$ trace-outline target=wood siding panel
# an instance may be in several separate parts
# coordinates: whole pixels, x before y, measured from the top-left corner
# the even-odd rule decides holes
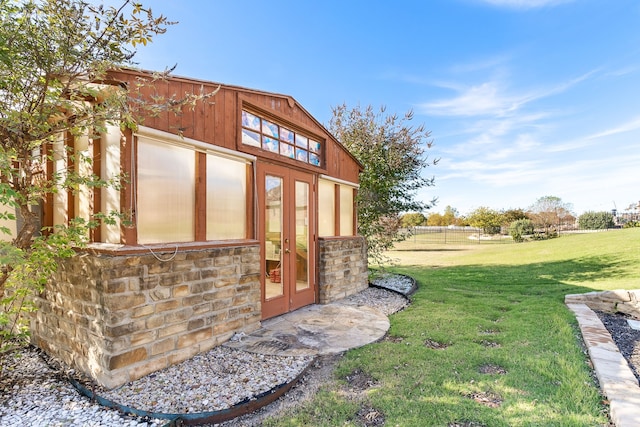
[[[359,164],[335,138],[291,97],[232,86],[221,85],[218,93],[213,97],[200,102],[192,111],[190,107],[185,107],[179,116],[163,111],[156,117],[146,117],[142,124],[149,127],[174,134],[178,134],[182,128],[183,136],[225,148],[247,152],[266,159],[283,160],[276,155],[261,152],[250,147],[243,147],[239,142],[239,114],[243,103],[257,109],[272,119],[319,138],[324,142],[324,164],[321,173],[343,180],[357,183],[360,169]],[[139,92],[150,99],[151,94],[167,98],[175,94],[176,98],[181,98],[187,93],[199,94],[202,87],[205,93],[214,92],[219,85],[211,82],[199,81],[178,77],[172,77],[165,81],[154,82],[155,89],[143,88]],[[135,87],[135,78],[142,74],[132,71],[113,72],[115,79],[128,82],[130,87]],[[295,167],[321,172],[318,168],[307,167],[296,163]]]

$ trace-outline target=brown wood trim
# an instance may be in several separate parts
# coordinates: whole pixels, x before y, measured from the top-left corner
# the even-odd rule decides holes
[[[353,235],[356,236],[358,235],[358,231],[357,229],[358,225],[357,216],[357,204],[356,202],[358,193],[358,189],[354,187],[353,192],[352,200],[353,206],[353,211],[352,209],[353,217],[352,219],[353,223]]]
[[[251,164],[247,164],[246,169],[246,212],[245,237],[249,239],[256,239],[256,217],[258,208],[257,203],[256,184],[254,176],[254,172],[256,167],[255,163]]]
[[[65,135],[65,153],[63,153],[66,161],[66,167],[67,173],[76,173],[75,168],[75,158],[76,154],[75,143],[75,137],[68,130]],[[70,225],[70,220],[75,217],[75,196],[73,190],[69,189],[67,192],[67,208],[66,225]]]
[[[133,188],[134,184],[134,180],[137,180],[137,165],[133,165],[132,150],[137,156],[137,147],[134,140],[133,133],[130,129],[125,129],[121,138],[120,151],[121,168],[125,176],[122,185],[120,203],[120,211],[125,215],[125,220],[121,227],[121,242],[126,245],[137,245],[136,213],[135,210]]]
[[[54,193],[49,191],[45,193],[45,198],[42,210],[42,227],[45,227],[46,233],[53,232],[53,215],[54,209],[53,205]],[[52,182],[54,173],[53,146],[50,142],[43,144],[43,150],[45,157],[45,178],[48,183]]]
[[[334,232],[336,236],[340,236],[340,223],[341,219],[340,214],[340,184],[334,184]]]
[[[96,138],[91,141],[92,147],[92,169],[93,174],[103,179],[102,172],[101,152],[102,142],[101,138]],[[96,214],[101,212],[102,187],[98,186],[93,188],[92,193],[92,202],[91,213],[94,218]],[[102,242],[101,227],[102,221],[99,221],[99,225],[91,230],[90,242]]]
[[[148,253],[152,251],[155,253],[173,253],[177,250],[179,252],[218,248],[241,247],[256,246],[260,244],[259,240],[251,239],[244,240],[213,241],[205,242],[184,242],[156,244],[140,246],[136,245],[118,245],[103,243],[96,243],[90,244],[86,247],[77,249],[78,252],[88,252],[98,254],[115,255],[113,256],[140,254]]]
[[[364,237],[360,236],[356,236],[329,236],[319,237],[319,241],[325,241],[342,240],[361,239]]]
[[[205,153],[195,151],[195,205],[194,209],[195,213],[195,237],[194,235],[196,241],[206,241],[207,237],[207,231],[206,227],[207,219],[207,157],[206,153]]]

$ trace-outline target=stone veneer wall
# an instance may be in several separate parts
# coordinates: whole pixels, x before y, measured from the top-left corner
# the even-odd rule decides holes
[[[261,315],[260,294],[260,258],[258,245],[251,246],[215,248],[177,253],[171,260],[161,261],[151,253],[121,256],[81,254],[64,262],[52,283],[38,300],[39,309],[32,320],[32,339],[34,344],[73,367],[87,374],[103,386],[112,388],[182,361],[222,343],[238,331],[249,332],[259,328]],[[171,254],[162,254],[159,258],[171,258]]]
[[[357,237],[319,238],[319,304],[325,304],[330,303],[361,291],[368,287],[368,269],[366,243],[364,237],[356,236]]]
[[[624,313],[640,319],[640,290],[612,290],[610,291],[592,292],[581,294],[573,294],[565,296],[565,304],[584,304],[593,310],[603,311],[610,313]]]

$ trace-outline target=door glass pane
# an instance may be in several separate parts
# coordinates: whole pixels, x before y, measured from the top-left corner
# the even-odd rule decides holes
[[[281,263],[282,259],[282,226],[283,222],[282,199],[282,194],[283,182],[282,178],[267,175],[265,185],[265,252],[266,276],[265,281],[265,299],[269,299],[284,295]]]
[[[308,269],[309,211],[309,183],[301,182],[296,181],[295,186],[295,222],[296,246],[295,250],[296,278],[296,290],[298,291],[309,288]]]

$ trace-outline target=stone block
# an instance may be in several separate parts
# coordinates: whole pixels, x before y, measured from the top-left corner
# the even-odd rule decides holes
[[[155,311],[155,307],[153,304],[149,304],[144,306],[134,308],[131,312],[131,318],[135,318],[146,317],[152,315]]]
[[[190,286],[190,291],[192,295],[195,294],[201,294],[212,290],[214,286],[213,282],[208,280],[206,281],[195,283],[191,283]]]
[[[175,337],[171,337],[155,342],[151,347],[151,356],[155,356],[159,354],[167,353],[175,349]]]
[[[207,327],[202,329],[193,331],[186,334],[178,337],[177,342],[177,348],[180,349],[197,345],[199,341],[210,339],[212,336],[212,329],[209,327]]]
[[[165,315],[165,324],[177,323],[189,319],[193,313],[193,309],[191,307],[187,307],[174,311],[170,312]]]
[[[198,345],[194,347],[187,347],[173,352],[168,356],[169,364],[174,365],[190,358],[191,358],[200,352]]]
[[[144,294],[140,293],[131,293],[129,294],[108,295],[104,297],[105,307],[110,311],[114,311],[127,310],[145,304],[146,298]]]
[[[132,346],[138,346],[148,344],[152,342],[156,339],[156,331],[145,331],[132,334],[130,341]]]
[[[140,320],[132,321],[121,325],[113,326],[105,326],[103,329],[106,337],[111,337],[115,338],[122,337],[145,330],[146,328],[146,324],[145,320],[141,319]]]
[[[146,322],[146,326],[148,329],[152,329],[157,328],[163,325],[164,325],[164,315],[155,315],[150,317],[149,317],[145,320]]]
[[[169,273],[159,276],[159,285],[162,286],[172,286],[176,285],[181,284],[184,282],[183,277],[183,273]]]
[[[213,330],[214,335],[220,335],[229,332],[236,332],[243,324],[243,320],[239,319],[229,321],[221,322],[214,325]]]
[[[180,307],[180,303],[178,300],[172,299],[173,300],[168,300],[157,303],[156,306],[155,312],[157,313],[161,313],[169,311],[174,310],[179,307]]]
[[[133,381],[137,379],[141,378],[152,373],[168,367],[169,366],[168,357],[164,356],[149,361],[130,370],[130,377],[129,381]]]
[[[185,321],[180,323],[166,326],[158,329],[158,338],[162,338],[179,334],[183,332],[187,331],[188,326],[188,322]]]
[[[173,292],[172,296],[175,298],[184,297],[190,295],[190,290],[188,285],[184,284],[184,285],[173,286]]]
[[[172,289],[168,287],[159,287],[161,288],[156,288],[149,291],[149,295],[151,299],[151,300],[155,301],[166,300],[172,297]]]
[[[137,348],[121,354],[110,356],[108,358],[108,363],[107,365],[109,370],[114,370],[122,368],[142,361],[146,359],[148,355],[147,349],[143,348]]]

